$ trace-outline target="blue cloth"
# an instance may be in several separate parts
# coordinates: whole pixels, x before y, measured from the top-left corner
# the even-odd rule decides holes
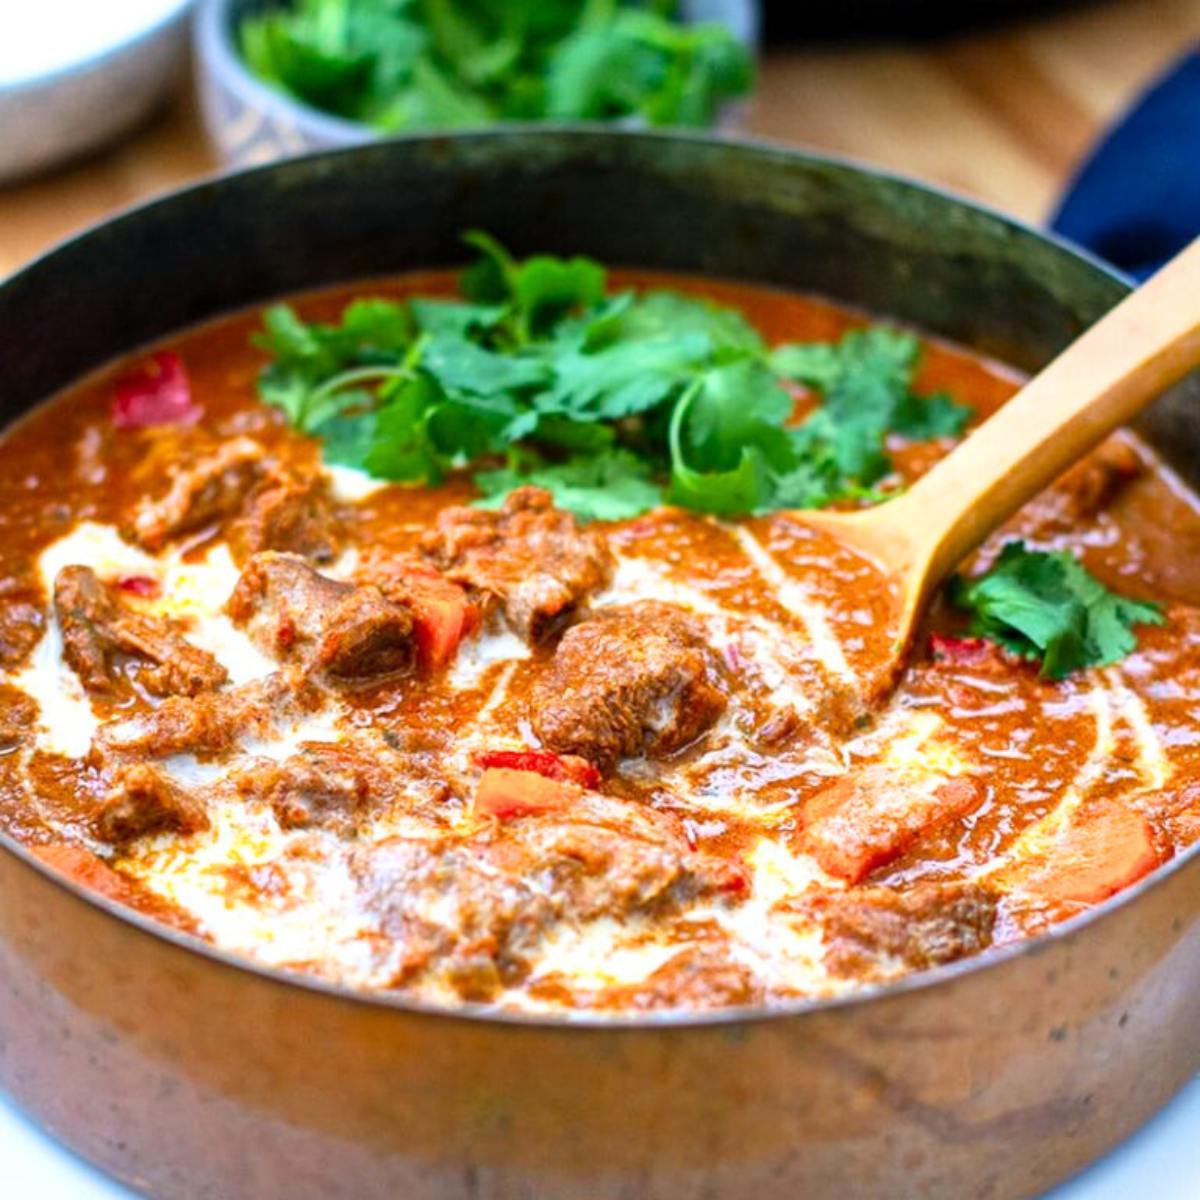
[[[1194,53],[1178,64],[1148,90],[1113,130],[1101,141],[1074,180],[1051,223],[1057,232],[1083,245],[1132,276],[1142,279],[1200,234],[1200,53]]]

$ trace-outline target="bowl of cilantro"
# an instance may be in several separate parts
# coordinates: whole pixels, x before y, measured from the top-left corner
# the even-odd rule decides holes
[[[205,124],[214,146],[227,166],[244,166],[314,150],[347,146],[396,133],[486,126],[501,122],[604,122],[630,128],[730,126],[753,83],[759,13],[754,0],[468,0],[201,0],[196,17],[196,76]]]

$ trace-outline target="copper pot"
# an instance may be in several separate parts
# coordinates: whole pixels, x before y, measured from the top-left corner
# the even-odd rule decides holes
[[[1200,864],[1188,853],[1096,911],[1035,940],[844,1000],[703,1015],[610,1020],[506,1017],[480,1010],[436,1011],[396,997],[353,993],[242,962],[79,890],[5,838],[0,845],[0,1082],[58,1137],[115,1175],[158,1197],[468,1200],[686,1200],[773,1197],[1001,1198],[1033,1195],[1079,1168],[1137,1127],[1200,1067]],[[102,360],[211,314],[294,289],[458,259],[460,230],[487,227],[516,249],[589,253],[610,262],[702,272],[814,291],[910,321],[1034,368],[1120,297],[1125,283],[1069,248],[971,204],[880,174],[792,151],[679,136],[517,128],[511,131],[415,138],[300,159],[206,183],[117,218],[74,240],[0,285],[0,391],[8,420]],[[1159,401],[1143,431],[1186,474],[1200,440],[1186,388]]]

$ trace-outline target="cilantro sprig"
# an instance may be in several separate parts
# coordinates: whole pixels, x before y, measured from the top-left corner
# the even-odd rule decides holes
[[[683,25],[676,20],[676,0],[379,0],[294,0],[241,19],[238,31],[241,52],[249,67],[267,83],[316,107],[391,132],[404,129],[461,127],[503,120],[633,120],[646,125],[711,126],[722,103],[750,90],[754,70],[748,51],[723,24]]]
[[[460,298],[360,299],[347,306],[338,324],[307,323],[285,304],[268,310],[256,343],[272,356],[258,383],[263,400],[282,409],[299,430],[323,439],[325,458],[389,480],[434,484],[452,469],[469,468],[486,504],[525,482],[547,487],[560,505],[585,518],[621,519],[666,501],[702,512],[729,515],[879,499],[894,469],[887,449],[890,435],[918,439],[959,434],[971,411],[944,395],[918,396],[911,390],[920,344],[908,333],[878,327],[849,333],[836,343],[791,344],[771,349],[738,311],[667,290],[609,294],[606,270],[590,259],[537,255],[518,262],[495,239],[476,233],[466,236],[480,257],[460,278]],[[797,421],[797,382],[819,394],[823,401]]]
[[[1133,600],[1111,592],[1068,551],[1029,551],[1022,541],[1007,542],[992,567],[982,575],[972,579],[956,578],[949,590],[953,603],[971,613],[970,633],[992,639],[1020,657],[1040,660],[1042,675],[1057,680],[1080,668],[1108,666],[1129,654],[1137,646],[1133,626],[1140,624],[1162,625],[1165,617],[1157,604]]]

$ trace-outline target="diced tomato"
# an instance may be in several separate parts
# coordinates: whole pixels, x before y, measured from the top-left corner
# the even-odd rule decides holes
[[[275,632],[276,644],[280,653],[287,653],[295,644],[297,637],[297,632],[294,620],[289,616],[283,616]]]
[[[930,652],[935,660],[958,666],[980,666],[988,664],[994,660],[998,652],[996,645],[988,639],[980,637],[957,637],[933,633],[929,637]]]
[[[143,366],[117,380],[110,413],[115,428],[125,430],[164,425],[187,425],[196,422],[202,414],[201,406],[193,402],[190,384],[184,364],[177,354],[165,351],[156,353]]]
[[[560,755],[547,751],[496,750],[482,753],[476,756],[476,764],[484,768],[500,768],[535,773],[549,779],[573,782],[585,788],[597,789],[601,782],[601,774],[595,766],[583,758],[575,755]]]
[[[405,598],[412,607],[419,664],[424,671],[436,671],[444,668],[452,661],[463,639],[470,636],[480,625],[479,609],[469,601],[463,588],[447,579],[435,569],[417,561],[405,563],[401,577]]]
[[[116,582],[119,589],[144,598],[153,598],[159,594],[160,586],[157,580],[151,577],[134,575],[121,578]]]
[[[985,796],[985,788],[971,776],[911,783],[882,770],[839,778],[808,802],[802,848],[812,855],[824,871],[853,885],[860,882],[872,871],[895,860],[921,837],[977,808]]]
[[[719,892],[734,895],[738,895],[748,892],[751,886],[752,878],[749,868],[739,859],[722,861],[714,874],[714,888]]]
[[[452,661],[462,640],[478,628],[479,616],[477,608],[468,601],[460,590],[456,596],[435,597],[431,595],[414,597],[414,628],[420,665],[426,670],[435,671],[445,667]]]
[[[505,819],[540,813],[565,810],[584,793],[578,784],[566,780],[552,779],[535,772],[501,767],[490,767],[484,771],[480,779],[474,802],[474,813]]]
[[[1136,882],[1157,867],[1159,859],[1148,824],[1138,812],[1115,805],[1099,812],[1079,816],[1056,838],[1052,853],[1044,865],[1035,868],[1024,889],[1051,903],[1096,904]]]

